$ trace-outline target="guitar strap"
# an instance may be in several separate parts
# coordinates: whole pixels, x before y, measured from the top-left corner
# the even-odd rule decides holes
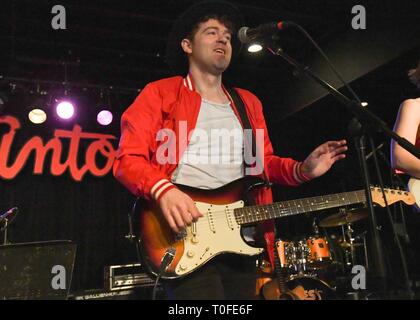
[[[263,164],[263,162],[259,160],[259,155],[256,151],[256,140],[254,131],[252,129],[248,116],[246,112],[245,105],[242,99],[236,89],[231,87],[227,89],[227,90],[230,95],[237,110],[244,129],[250,129],[252,133],[251,138],[252,141],[245,141],[247,135],[244,135],[244,143],[251,143],[252,155],[255,155],[257,163]],[[274,243],[274,232],[271,230],[272,226],[271,222],[265,221],[260,227],[256,227],[258,231],[253,235],[257,245],[265,246],[265,243]],[[265,170],[263,170],[264,181],[260,184],[266,187],[271,187],[272,185],[267,176]],[[250,167],[252,166],[245,161],[244,172],[244,176],[246,176],[246,167]],[[269,254],[270,260],[273,265],[274,262],[272,258],[272,254]],[[245,159],[245,148],[244,150],[244,161]],[[252,227],[244,227],[247,228],[256,228],[251,226]],[[266,238],[265,241],[262,239]]]
[[[256,152],[256,142],[255,135],[250,124],[248,116],[246,112],[244,103],[242,99],[235,88],[228,88],[227,90],[230,95],[237,110],[244,129],[248,129],[252,131],[251,141],[245,141],[246,137],[248,136],[244,135],[244,142],[248,144],[248,146],[250,142],[251,144],[252,155],[258,156]],[[245,163],[245,167],[250,167],[250,164]],[[245,160],[245,155],[244,158]]]

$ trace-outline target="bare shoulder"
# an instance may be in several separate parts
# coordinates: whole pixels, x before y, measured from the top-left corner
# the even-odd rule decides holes
[[[420,98],[415,98],[417,99],[408,99],[402,102],[402,103],[400,107],[400,112],[408,112],[413,113],[420,114]]]

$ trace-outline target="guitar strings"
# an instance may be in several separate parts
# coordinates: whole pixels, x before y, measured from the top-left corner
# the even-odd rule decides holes
[[[323,204],[317,204],[317,209],[310,210],[312,206],[302,206],[297,209],[283,208],[279,208],[273,207],[276,205],[266,205],[263,207],[268,209],[259,209],[260,211],[264,211],[268,210],[273,211],[275,216],[272,217],[268,214],[263,212],[259,214],[249,209],[248,210],[253,214],[244,216],[238,217],[232,212],[232,216],[238,224],[238,220],[240,221],[239,224],[246,224],[266,220],[285,217],[300,214],[298,213],[306,213],[320,211],[326,209],[331,208],[331,202]],[[211,212],[212,217],[205,216],[199,219],[196,224],[202,223],[209,224],[209,219],[214,220],[227,219],[227,215],[226,210],[216,210]],[[247,217],[251,217],[251,221],[245,221]],[[244,209],[242,208],[237,208],[228,210],[232,211],[238,209]],[[254,218],[259,216],[263,218],[254,220]],[[306,209],[302,211],[302,212],[298,209]],[[261,216],[265,215],[265,219]]]
[[[262,205],[260,209],[252,206],[229,209],[232,213],[230,213],[237,224],[242,225],[255,223],[261,221],[296,215],[302,213],[306,213],[320,211],[326,209],[334,208],[357,203],[353,201],[343,202],[344,198],[340,200],[327,200],[326,202],[320,203],[316,202],[308,205],[296,205],[295,200],[286,201],[290,204],[294,204],[294,208],[289,208],[285,207],[285,203],[281,205],[277,203]],[[211,224],[210,220],[227,220],[228,218],[226,210],[218,210],[214,211],[211,211],[211,218],[207,216],[200,218],[194,225]],[[235,215],[234,210],[241,210],[241,209],[245,211],[243,216],[239,216]],[[356,196],[358,204],[364,202]],[[267,211],[273,211],[273,216],[269,213]]]

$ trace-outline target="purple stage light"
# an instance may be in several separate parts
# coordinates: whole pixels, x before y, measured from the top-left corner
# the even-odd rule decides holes
[[[113,118],[113,116],[111,112],[107,110],[103,110],[98,113],[97,118],[98,123],[104,126],[108,125],[112,122]]]
[[[56,110],[57,114],[61,119],[65,119],[67,120],[73,117],[75,110],[74,106],[71,102],[67,101],[62,101],[57,105]]]

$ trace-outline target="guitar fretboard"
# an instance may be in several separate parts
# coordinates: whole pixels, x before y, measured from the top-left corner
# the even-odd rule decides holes
[[[366,202],[365,190],[356,190],[358,191],[347,192],[328,195],[279,202],[267,205],[263,205],[249,206],[235,209],[234,212],[236,220],[238,224],[248,224],[266,220],[284,217],[315,211],[348,205]]]

